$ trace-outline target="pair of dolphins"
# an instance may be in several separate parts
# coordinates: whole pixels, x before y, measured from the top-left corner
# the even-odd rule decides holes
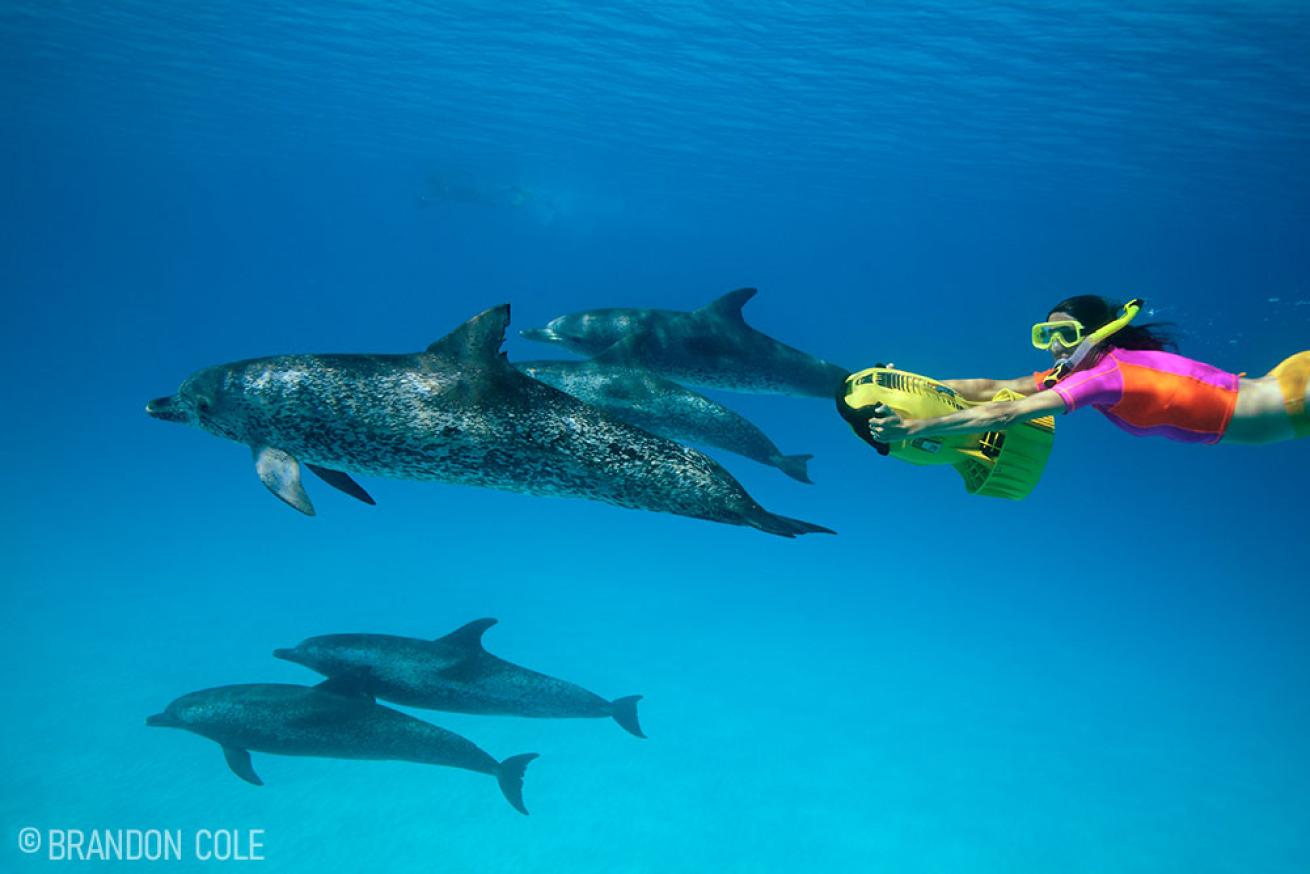
[[[397,760],[459,768],[495,776],[504,796],[515,809],[527,815],[522,796],[523,772],[536,753],[521,754],[499,761],[462,736],[376,703],[376,698],[415,707],[476,714],[540,717],[611,717],[628,732],[644,738],[637,716],[638,694],[609,701],[577,685],[524,668],[490,654],[482,645],[482,636],[497,620],[479,619],[433,641],[379,634],[344,634],[311,637],[293,648],[275,650],[273,656],[301,664],[329,677],[315,687],[286,684],[245,684],[219,687],[185,694],[145,721],[148,726],[183,728],[220,744],[229,767],[240,779],[263,786],[251,763],[250,750],[277,754],[371,760]]]
[[[742,287],[693,312],[653,309],[610,308],[563,315],[543,327],[520,332],[524,338],[558,345],[572,352],[589,357],[589,361],[530,361],[515,365],[524,372],[636,426],[670,439],[723,449],[777,468],[797,481],[809,483],[807,465],[810,455],[784,455],[757,426],[720,403],[683,386],[690,385],[740,392],[832,397],[847,371],[786,345],[746,325],[741,309],[756,293],[756,289]]]
[[[145,409],[154,418],[191,425],[251,447],[258,477],[276,496],[306,515],[315,512],[301,479],[302,464],[333,487],[371,504],[374,500],[348,473],[471,484],[532,494],[582,497],[625,507],[671,513],[753,528],[784,537],[832,530],[815,524],[774,514],[762,508],[724,468],[702,453],[639,427],[533,378],[511,365],[501,350],[509,317],[508,304],[485,310],[419,354],[290,355],[248,360],[202,369],[188,378],[175,395],[152,400]],[[555,341],[578,349],[630,331],[605,347],[593,363],[638,366],[694,383],[830,396],[846,373],[841,368],[812,358],[751,329],[741,318],[740,307],[755,291],[745,288],[690,314],[659,310],[601,311],[561,317],[543,329]]]

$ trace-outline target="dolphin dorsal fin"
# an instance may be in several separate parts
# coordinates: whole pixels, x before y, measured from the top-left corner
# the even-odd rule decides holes
[[[735,289],[701,308],[698,312],[741,321],[743,318],[741,310],[746,303],[757,294],[757,289],[751,287]]]
[[[467,649],[478,651],[483,651],[481,639],[486,630],[496,624],[498,620],[494,618],[483,618],[471,622],[442,637],[436,639],[435,642],[448,644]]]
[[[491,362],[504,355],[499,351],[505,339],[505,332],[509,322],[509,304],[503,304],[491,308],[471,318],[446,336],[427,347],[426,354],[444,357],[453,361],[471,362]]]

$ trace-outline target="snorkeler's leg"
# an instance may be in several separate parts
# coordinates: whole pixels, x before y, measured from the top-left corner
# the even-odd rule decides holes
[[[1296,439],[1310,435],[1310,350],[1288,357],[1270,372],[1269,376],[1276,378],[1283,397],[1284,406],[1291,421]]]

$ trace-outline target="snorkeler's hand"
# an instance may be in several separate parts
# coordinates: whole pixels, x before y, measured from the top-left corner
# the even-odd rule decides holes
[[[880,403],[875,405],[869,423],[870,436],[877,442],[889,444],[901,441],[908,438],[908,422],[887,405]]]

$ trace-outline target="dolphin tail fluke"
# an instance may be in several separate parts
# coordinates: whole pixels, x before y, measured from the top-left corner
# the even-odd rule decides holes
[[[620,697],[611,702],[611,717],[625,730],[636,737],[645,739],[647,737],[643,732],[638,721],[637,708],[637,702],[644,696],[638,695]]]
[[[756,514],[746,518],[746,523],[768,533],[790,538],[809,533],[820,533],[835,534],[836,532],[828,528],[811,523],[770,513],[760,508]]]
[[[528,815],[522,796],[523,777],[527,765],[539,755],[535,753],[528,753],[509,757],[500,763],[496,776],[502,792],[511,805],[522,814]]]
[[[775,466],[788,476],[803,483],[812,484],[812,480],[808,477],[807,462],[813,458],[813,454],[801,454],[799,455],[780,455],[775,457],[773,461]]]

